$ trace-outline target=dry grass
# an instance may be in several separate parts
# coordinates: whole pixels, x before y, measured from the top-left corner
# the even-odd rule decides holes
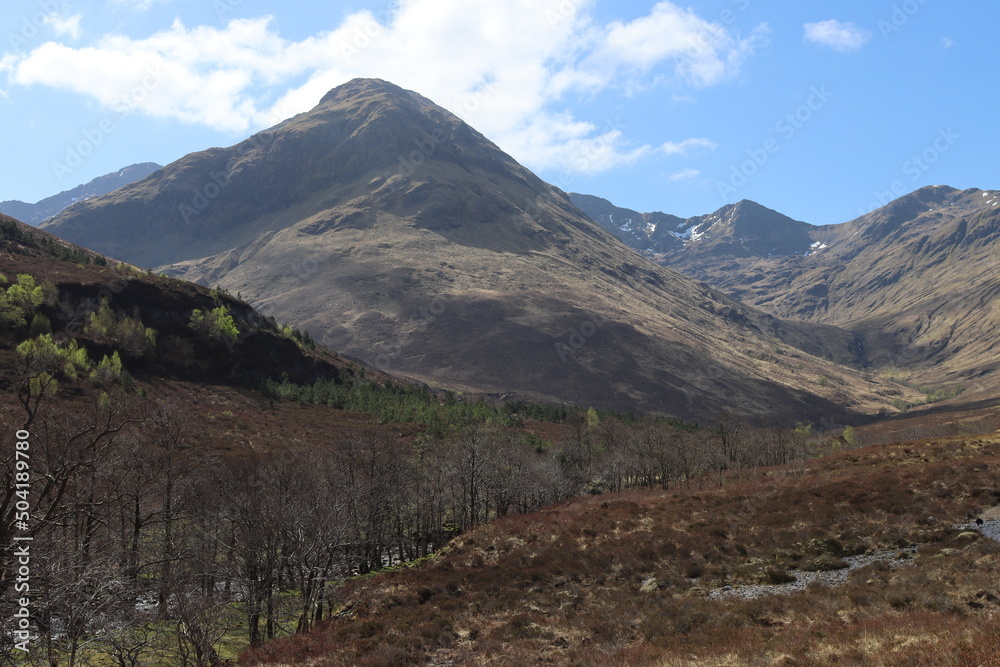
[[[1000,503],[1000,437],[982,437],[908,443],[845,453],[798,466],[757,471],[754,478],[711,488],[627,493],[574,500],[532,515],[504,518],[462,536],[424,567],[349,582],[339,593],[349,613],[312,634],[274,642],[244,655],[244,664],[397,664],[516,665],[544,663],[584,665],[762,664],[987,665],[1000,653],[1000,545],[951,527],[968,514]],[[836,588],[814,585],[804,593],[753,600],[711,600],[706,590],[725,584],[773,581],[824,559],[831,562],[848,554],[922,544],[912,567],[892,568],[876,563],[852,573],[847,584]]]

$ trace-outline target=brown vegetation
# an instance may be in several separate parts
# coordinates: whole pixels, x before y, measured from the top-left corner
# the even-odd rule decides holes
[[[526,516],[502,518],[456,539],[430,562],[418,568],[350,581],[338,593],[342,614],[313,633],[269,643],[244,655],[246,665],[496,664],[666,665],[677,664],[993,664],[998,651],[1000,551],[997,544],[952,526],[1000,500],[1000,438],[991,436],[913,442],[847,452],[806,463],[766,469],[714,486],[615,494],[575,500]],[[724,585],[765,581],[823,558],[832,563],[845,554],[921,545],[911,567],[889,569],[876,563],[854,572],[843,587],[813,586],[803,593],[748,600],[708,600],[705,591]]]

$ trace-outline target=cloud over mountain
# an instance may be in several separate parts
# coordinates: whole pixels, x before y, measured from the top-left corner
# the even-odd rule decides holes
[[[425,91],[451,111],[483,130],[507,151],[534,168],[554,168],[587,175],[634,162],[653,151],[648,145],[633,145],[621,128],[582,119],[568,110],[567,97],[618,88],[629,91],[646,84],[651,71],[680,90],[716,85],[734,77],[768,31],[762,24],[745,37],[670,2],[658,2],[646,16],[603,23],[594,16],[594,2],[469,1],[405,0],[385,12],[356,11],[340,19],[336,27],[295,40],[282,35],[272,17],[233,19],[218,8],[219,25],[188,26],[178,18],[167,28],[141,38],[111,33],[83,47],[48,41],[25,54],[7,54],[0,63],[12,83],[24,86],[39,84],[84,95],[109,111],[126,106],[157,118],[168,118],[236,134],[262,128],[313,107],[326,91],[356,76],[390,77],[407,88]]]

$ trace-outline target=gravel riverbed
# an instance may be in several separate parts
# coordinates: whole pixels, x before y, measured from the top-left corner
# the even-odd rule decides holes
[[[710,599],[726,599],[731,598],[754,599],[774,595],[789,594],[805,590],[811,584],[816,583],[828,586],[838,586],[846,583],[851,572],[876,562],[884,561],[891,567],[912,565],[918,546],[908,548],[878,551],[844,558],[848,566],[837,570],[820,572],[794,571],[795,581],[782,584],[766,585],[726,586],[709,592]],[[985,520],[981,526],[973,522],[955,525],[955,529],[975,531],[992,540],[1000,542],[1000,507],[986,511],[980,516]]]
[[[816,583],[828,586],[838,586],[846,583],[850,572],[879,561],[885,561],[892,567],[911,565],[918,546],[906,548],[872,552],[843,558],[848,566],[837,570],[813,572],[809,571],[794,571],[795,581],[781,584],[767,584],[724,587],[710,591],[709,597],[713,599],[739,598],[746,599],[754,599],[773,595],[794,593],[805,590],[810,584]]]

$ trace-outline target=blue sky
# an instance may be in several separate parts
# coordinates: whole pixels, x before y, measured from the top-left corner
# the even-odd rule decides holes
[[[1000,3],[983,0],[952,3],[936,0],[850,0],[801,3],[729,0],[681,3],[595,0],[427,0],[265,3],[255,0],[9,0],[0,22],[0,119],[4,128],[0,199],[34,201],[136,162],[166,163],[193,151],[230,144],[316,104],[325,91],[356,76],[374,76],[413,89],[455,112],[539,175],[563,189],[606,197],[621,206],[691,216],[746,197],[809,223],[845,222],[903,193],[930,184],[996,189],[1000,133],[996,130]]]

